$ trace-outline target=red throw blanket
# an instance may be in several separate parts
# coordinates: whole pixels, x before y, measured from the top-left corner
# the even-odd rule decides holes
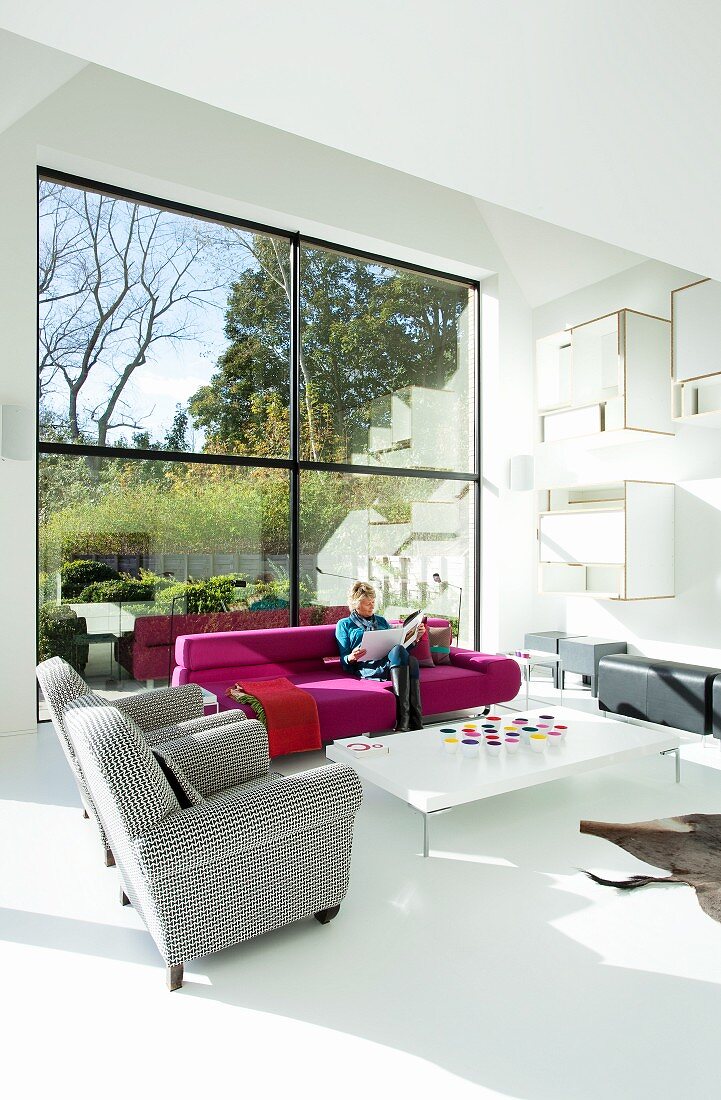
[[[240,681],[227,691],[231,698],[236,690],[258,699],[265,712],[271,758],[294,752],[317,750],[322,748],[317,706],[314,698],[307,692],[299,688],[283,677],[273,679]]]

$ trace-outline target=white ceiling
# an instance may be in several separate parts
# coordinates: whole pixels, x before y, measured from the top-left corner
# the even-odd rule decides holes
[[[0,0],[0,27],[118,71],[474,196],[478,199],[608,242],[632,253],[721,278],[721,224],[717,197],[721,190],[721,142],[716,140],[721,92],[721,4],[716,0],[602,0],[395,0],[277,0],[265,4],[252,0],[126,0],[121,7],[74,0],[71,21],[68,6],[44,0],[18,6],[17,0]],[[501,212],[494,220],[509,249],[518,251],[524,228],[536,237],[529,253],[539,256],[544,233]],[[606,252],[606,261],[627,266],[635,259]],[[529,295],[537,297],[536,276],[529,274]],[[589,268],[603,268],[599,252]]]

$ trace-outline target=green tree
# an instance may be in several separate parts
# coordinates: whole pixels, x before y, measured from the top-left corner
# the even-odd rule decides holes
[[[461,285],[361,260],[323,248],[309,247],[302,249],[300,383],[302,456],[315,460],[347,460],[353,450],[366,446],[374,401],[410,384],[441,388],[457,370],[461,317],[468,304],[468,291]],[[188,407],[195,422],[205,430],[208,449],[222,449],[247,454],[271,452],[255,449],[267,422],[283,408],[286,434],[274,439],[276,457],[289,451],[291,281],[287,257],[272,238],[244,235],[241,242],[253,259],[234,282],[226,310],[225,331],[229,344],[211,381],[193,396]]]

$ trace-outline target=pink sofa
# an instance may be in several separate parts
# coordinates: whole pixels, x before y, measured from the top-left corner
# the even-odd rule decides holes
[[[283,676],[310,693],[317,703],[323,740],[393,729],[396,703],[388,682],[356,679],[340,669],[334,624],[252,631],[236,631],[179,636],[176,642],[173,684],[197,683],[216,694],[222,711],[240,706],[225,695],[226,689],[239,680],[257,680]],[[429,716],[499,704],[516,696],[520,686],[519,664],[505,657],[451,647],[450,664],[421,669],[421,692],[424,715]],[[430,625],[444,625],[444,620],[429,619]]]

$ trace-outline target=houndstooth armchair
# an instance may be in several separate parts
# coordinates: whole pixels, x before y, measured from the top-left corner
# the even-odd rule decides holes
[[[135,694],[125,699],[114,700],[113,705],[121,712],[133,719],[150,745],[157,745],[174,738],[243,721],[246,716],[237,710],[204,716],[201,689],[196,685],[189,684],[176,687],[163,688]],[[85,782],[81,766],[76,756],[64,722],[64,710],[70,702],[88,696],[102,702],[69,663],[59,657],[53,657],[37,665],[37,676],[62,748],[78,786],[85,813],[97,824],[105,851],[106,865],[113,866],[114,858]]]
[[[134,721],[115,707],[86,695],[71,702],[64,711],[66,729],[100,822],[113,850],[122,881],[123,900],[136,906],[166,963],[169,989],[182,986],[183,963],[312,915],[325,924],[336,915],[348,886],[354,818],[363,797],[359,780],[352,768],[337,764],[285,777],[270,774],[267,734],[261,723],[248,719],[219,729],[186,734],[153,750]],[[171,769],[189,803],[183,809],[158,760]]]

